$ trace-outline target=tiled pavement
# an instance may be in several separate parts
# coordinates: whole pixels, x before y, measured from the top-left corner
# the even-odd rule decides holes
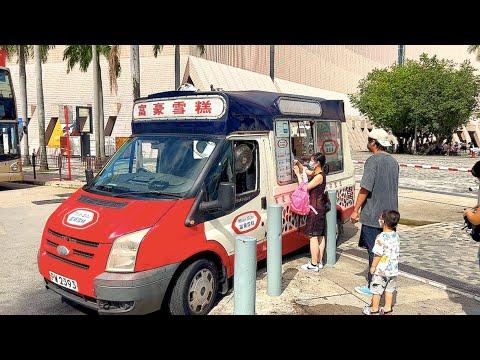
[[[466,196],[476,197],[476,192],[469,191],[469,187],[474,188],[476,190],[478,186],[475,179],[470,173],[460,172],[451,172],[439,170],[400,167],[399,187],[418,189],[417,190],[435,191],[459,194]],[[478,159],[474,159],[460,156],[418,156],[398,154],[393,154],[399,163],[421,164],[445,166],[471,168]],[[365,160],[372,154],[365,152],[356,152],[351,155],[354,160]],[[355,170],[356,180],[360,181],[363,174],[363,164],[355,164]]]
[[[419,155],[397,154],[392,154],[400,163],[409,163],[427,165],[438,165],[443,166],[456,167],[469,168],[473,166],[480,158],[471,158],[465,155],[457,156],[425,156]],[[353,151],[352,156],[353,160],[365,160],[372,154],[369,152],[363,152]]]
[[[463,223],[457,222],[441,223],[399,230],[401,246],[400,261],[400,270],[410,273],[475,294],[480,295],[480,288],[479,243],[474,242],[461,228]],[[358,240],[359,232],[353,237],[339,245],[339,250],[355,255],[365,256],[367,251],[358,247]]]

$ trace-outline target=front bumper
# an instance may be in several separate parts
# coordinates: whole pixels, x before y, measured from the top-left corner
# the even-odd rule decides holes
[[[22,172],[9,172],[7,173],[0,173],[0,182],[23,181],[24,179],[24,177]]]
[[[159,268],[141,272],[124,274],[120,273],[110,273],[104,272],[95,278],[94,283],[96,298],[87,297],[59,286],[45,279],[47,288],[67,299],[88,308],[98,311],[99,314],[127,314],[138,315],[150,313],[160,309],[168,286],[172,278],[180,263],[176,263]]]

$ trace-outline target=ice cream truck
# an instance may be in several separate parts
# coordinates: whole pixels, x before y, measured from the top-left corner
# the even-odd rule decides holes
[[[289,208],[290,195],[297,187],[292,167],[293,160],[308,158],[310,154],[321,151],[327,156],[327,189],[336,189],[339,226],[349,218],[354,205],[354,174],[342,101],[260,91],[174,91],[153,94],[135,101],[133,108],[132,135],[112,157],[102,170],[56,209],[46,222],[38,254],[38,266],[47,288],[67,299],[104,314],[145,314],[164,308],[172,314],[207,314],[212,308],[218,295],[228,292],[234,269],[235,236],[244,234],[257,238],[257,261],[266,258],[267,209],[270,203],[283,204],[282,235],[283,254],[287,254],[309,244],[302,230],[305,219],[292,213]]]

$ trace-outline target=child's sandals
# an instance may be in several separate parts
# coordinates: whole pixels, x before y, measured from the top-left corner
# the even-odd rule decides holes
[[[380,313],[380,315],[393,315],[393,306],[390,311],[385,311],[383,307],[381,307],[379,311]]]

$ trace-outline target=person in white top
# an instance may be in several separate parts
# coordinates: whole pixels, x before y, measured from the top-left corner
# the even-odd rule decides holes
[[[374,257],[370,270],[372,277],[369,290],[373,293],[371,305],[364,307],[363,313],[367,315],[378,314],[388,314],[392,313],[393,299],[393,293],[396,289],[396,279],[398,275],[398,266],[400,247],[399,237],[396,231],[396,227],[400,219],[400,213],[394,210],[384,211],[379,221],[383,228],[383,232],[378,235],[375,241],[375,244],[372,250]],[[380,301],[382,294],[385,294],[385,304],[383,308],[379,308]]]

